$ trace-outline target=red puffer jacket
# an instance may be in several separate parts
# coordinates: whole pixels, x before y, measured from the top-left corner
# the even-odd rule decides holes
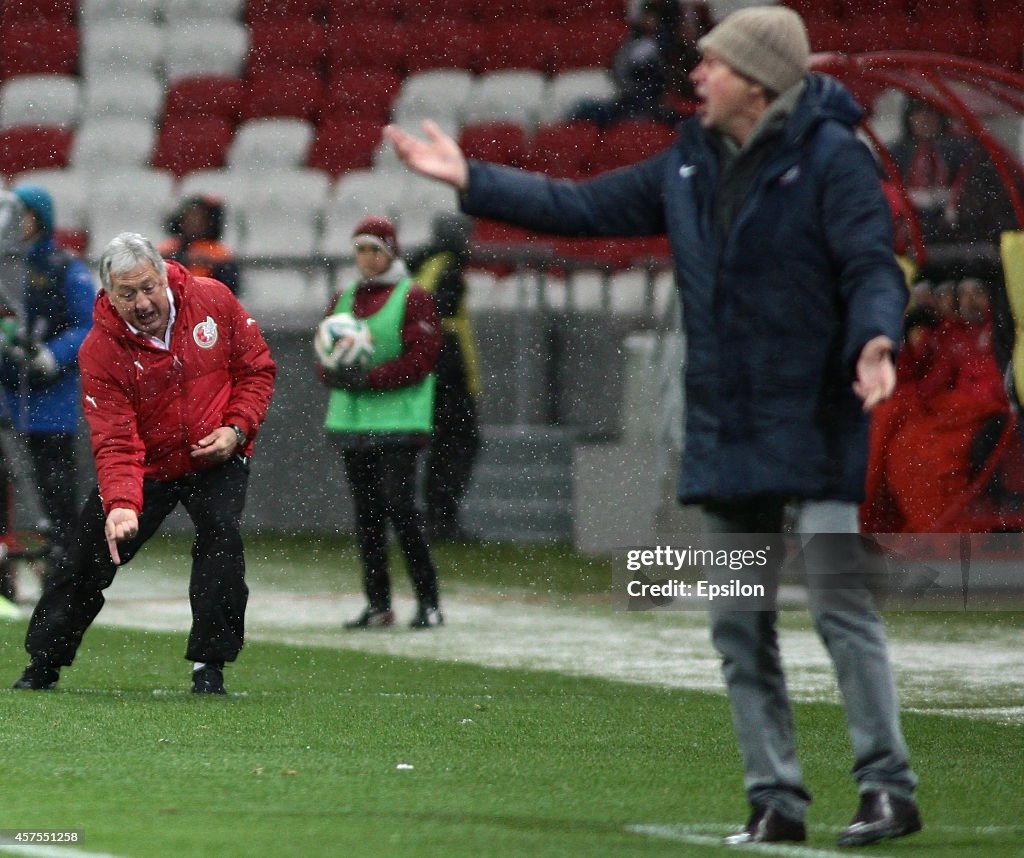
[[[132,333],[102,291],[94,306],[94,326],[79,352],[85,416],[91,431],[91,443],[105,513],[116,507],[141,511],[143,478],[169,482],[213,465],[190,456],[191,447],[217,427],[236,424],[249,436],[246,455],[252,452],[252,441],[267,414],[277,368],[256,323],[223,284],[207,278],[194,278],[182,265],[168,261],[168,283],[174,298],[176,313],[169,352],[153,345],[148,339]]]

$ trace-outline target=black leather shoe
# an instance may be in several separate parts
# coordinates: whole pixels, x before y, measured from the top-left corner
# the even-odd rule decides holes
[[[437,607],[428,607],[420,606],[410,623],[410,628],[415,629],[428,629],[440,627],[444,624],[444,618],[440,611]]]
[[[367,607],[358,617],[344,623],[342,628],[349,629],[363,629],[386,628],[392,626],[395,621],[395,613],[389,609],[379,609],[371,607]]]
[[[785,841],[802,842],[806,840],[806,829],[803,822],[786,816],[777,809],[770,806],[755,807],[749,821],[743,830],[723,839],[723,845],[739,845]]]
[[[921,830],[922,824],[917,806],[912,800],[900,798],[886,791],[870,791],[861,794],[859,807],[850,825],[840,833],[837,839],[837,845],[841,847],[862,846],[888,839],[893,839],[908,835]]]
[[[224,685],[223,668],[215,665],[208,664],[192,672],[192,693],[199,694],[226,695],[226,690]]]
[[[59,679],[59,668],[44,664],[33,662],[27,666],[22,675],[12,686],[14,690],[51,690],[55,688]]]

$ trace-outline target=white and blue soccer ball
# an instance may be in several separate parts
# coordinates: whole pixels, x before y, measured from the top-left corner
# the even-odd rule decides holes
[[[366,366],[374,353],[374,345],[372,335],[366,322],[345,311],[327,317],[319,324],[314,339],[314,347],[317,359],[322,366],[328,369],[335,369],[345,366]]]

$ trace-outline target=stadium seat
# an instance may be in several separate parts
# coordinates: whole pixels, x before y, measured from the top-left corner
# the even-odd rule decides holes
[[[246,0],[161,0],[161,8],[164,21],[168,24],[182,23],[188,21],[213,19],[228,20],[240,19]]]
[[[315,130],[313,124],[303,119],[274,117],[253,119],[239,125],[227,153],[226,162],[230,168],[267,169],[298,168],[304,166],[314,137]]]
[[[615,87],[607,70],[594,68],[563,71],[551,78],[546,95],[539,111],[539,120],[541,124],[550,124],[566,121],[571,111],[584,99],[612,99],[615,95]]]
[[[241,79],[225,76],[197,76],[178,79],[168,89],[164,105],[164,116],[217,116],[236,123],[240,114],[243,96],[243,85]]]
[[[329,27],[327,32],[328,48],[328,76],[341,69],[387,69],[402,76],[406,74],[405,61],[414,27],[398,22],[373,19],[372,27],[362,20],[347,19]]]
[[[551,71],[556,74],[567,70],[581,68],[609,68],[617,50],[627,36],[626,26],[620,19],[598,20],[586,22],[586,39],[579,36],[579,25],[566,25],[563,30],[564,36],[557,42],[557,50],[553,59]]]
[[[246,63],[247,75],[264,70],[300,68],[323,73],[326,54],[326,33],[324,27],[318,23],[307,20],[285,20],[281,21],[260,21],[251,25],[248,57]]]
[[[149,163],[156,139],[156,130],[152,122],[147,119],[137,119],[129,117],[92,118],[82,124],[76,132],[69,162],[77,169],[99,171],[146,167]]]
[[[480,3],[476,0],[408,0],[400,5],[400,12],[402,20],[409,23],[424,24],[431,24],[448,19],[452,20],[473,21],[477,18],[477,13]]]
[[[78,30],[72,22],[46,19],[40,20],[31,19],[14,22],[0,29],[0,79],[27,74],[77,74],[80,39]]]
[[[402,86],[402,79],[392,71],[377,69],[357,70],[343,69],[334,73],[328,82],[326,101],[321,118],[350,119],[360,119],[386,123],[391,119],[392,104]]]
[[[249,75],[244,84],[241,118],[245,120],[268,116],[294,117],[314,121],[319,117],[324,101],[324,82],[318,74],[310,70],[293,69],[289,70],[266,70]]]
[[[41,20],[71,24],[76,24],[78,4],[77,0],[48,0],[42,3],[31,0],[7,0],[0,11],[0,30],[4,29],[13,24],[24,21],[37,21]]]
[[[404,0],[325,0],[324,18],[328,26],[333,27],[355,20],[378,21],[394,23],[403,18],[404,8]]]
[[[249,31],[239,20],[187,21],[166,26],[166,45],[164,53],[164,70],[167,81],[172,83],[184,77],[203,76],[218,76],[241,77],[248,53]]]
[[[246,270],[242,299],[247,310],[258,321],[264,323],[277,315],[294,320],[296,308],[313,309],[322,312],[327,302],[328,290],[324,276],[318,272],[311,272],[290,267],[251,267]]]
[[[605,131],[594,153],[592,166],[595,172],[602,172],[646,159],[671,146],[677,136],[675,130],[667,125],[645,120],[626,120],[615,125]]]
[[[87,172],[73,167],[67,167],[36,169],[20,173],[12,184],[15,188],[22,185],[36,185],[45,188],[53,196],[55,213],[55,223],[58,229],[79,232],[86,231],[88,224],[87,212],[88,186]]]
[[[258,182],[253,182],[248,190],[240,212],[243,228],[243,236],[239,251],[248,256],[306,256],[312,254],[320,242],[320,233],[323,211],[329,195],[330,181],[324,173],[316,170],[296,169],[292,170],[274,170],[261,174]]]
[[[463,123],[468,124],[495,121],[515,122],[530,130],[537,125],[539,113],[546,94],[546,78],[541,72],[527,70],[507,70],[492,72],[478,76],[464,108]]]
[[[122,116],[154,120],[158,119],[164,100],[164,87],[160,80],[151,73],[135,71],[108,74],[87,78],[84,85],[82,118]]]
[[[407,173],[394,215],[402,244],[411,250],[427,244],[431,238],[433,222],[439,211],[457,211],[457,194],[448,186],[412,173]]]
[[[410,31],[404,54],[403,67],[408,75],[435,69],[472,69],[476,66],[482,32],[480,26],[472,22],[446,19],[428,24],[409,26]]]
[[[164,49],[163,28],[155,23],[140,18],[124,20],[105,20],[101,25],[83,27],[80,66],[85,78],[89,78],[108,74],[112,72],[140,71],[158,75],[162,72]]]
[[[160,129],[151,160],[153,168],[167,171],[178,178],[195,170],[218,168],[224,165],[227,151],[232,141],[233,127],[229,121],[218,117],[176,117],[165,122]]]
[[[462,130],[458,139],[459,145],[466,157],[488,162],[520,167],[525,164],[527,145],[525,132],[521,126],[515,123],[501,122],[493,122],[466,126]]]
[[[27,170],[64,167],[67,163],[72,141],[72,133],[70,129],[54,127],[13,127],[0,131],[0,173],[10,179],[14,176]]]
[[[542,72],[549,72],[555,68],[559,45],[566,34],[562,28],[547,21],[525,19],[511,24],[504,22],[485,27],[481,30],[474,68],[478,73],[483,73],[506,69],[530,69]]]
[[[1009,28],[1005,26],[1005,19],[986,22],[983,39],[984,52],[983,56],[987,61],[1013,72],[1019,72],[1024,70],[1024,39],[1016,28]]]
[[[507,25],[511,22],[522,22],[547,17],[549,6],[548,0],[480,0],[477,6],[477,17],[484,22],[499,22]],[[620,17],[622,13],[621,7],[617,13]]]
[[[320,247],[321,252],[327,255],[352,255],[352,231],[361,219],[369,215],[382,215],[396,220],[406,188],[407,175],[403,173],[380,173],[373,170],[366,169],[351,171],[339,177],[325,205],[323,235]]]
[[[154,238],[163,234],[165,222],[173,206],[174,177],[169,172],[155,169],[137,169],[122,172],[98,174],[90,183],[87,201],[89,208],[89,254],[95,255],[116,235],[125,231],[132,231]]]
[[[622,0],[565,0],[550,0],[550,8],[548,16],[557,22],[575,27],[577,32],[589,32],[590,25],[595,22],[615,22],[625,29],[623,12],[624,8]]]
[[[551,177],[577,179],[590,174],[591,166],[599,139],[599,130],[594,124],[582,122],[545,125],[539,127],[531,140],[526,162],[527,169],[545,173]]]
[[[405,78],[401,89],[393,103],[392,113],[395,122],[411,128],[418,125],[423,118],[432,118],[443,126],[461,125],[464,107],[474,87],[475,77],[466,69],[439,69],[410,75]]]
[[[374,121],[326,119],[319,124],[307,161],[308,167],[320,170],[333,177],[352,170],[369,168],[372,164],[373,155],[382,137],[383,125]]]
[[[43,74],[21,76],[9,79],[0,84],[0,131],[16,126],[37,125],[70,128],[77,123],[81,109],[80,82],[76,76]]]
[[[79,0],[79,19],[83,27],[99,27],[132,19],[152,22],[159,19],[161,0]]]
[[[248,0],[245,7],[244,19],[246,23],[251,26],[261,23],[281,23],[282,20],[297,19],[315,20],[321,17],[324,5],[324,0]]]

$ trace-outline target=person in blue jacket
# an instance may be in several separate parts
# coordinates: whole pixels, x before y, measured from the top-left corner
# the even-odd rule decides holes
[[[681,502],[700,504],[708,537],[781,532],[790,506],[802,539],[811,614],[834,665],[845,706],[860,800],[853,821],[838,836],[840,846],[855,846],[910,834],[921,827],[884,630],[867,586],[865,551],[856,530],[866,471],[869,411],[895,388],[894,355],[900,336],[907,291],[895,258],[889,214],[873,156],[853,131],[863,112],[837,80],[807,71],[809,41],[800,15],[780,5],[737,10],[699,41],[703,59],[691,75],[700,104],[697,115],[681,124],[675,145],[643,162],[575,183],[465,159],[455,142],[433,123],[424,122],[425,141],[390,125],[384,133],[408,167],[456,187],[465,213],[571,236],[670,236],[687,344],[685,372],[685,445],[678,490]],[[802,775],[775,627],[778,562],[743,569],[744,581],[764,584],[766,603],[712,603],[711,636],[722,661],[752,812],[747,826],[725,840],[729,844],[804,840],[808,795]]]
[[[83,261],[56,247],[54,240],[55,209],[51,195],[41,187],[26,185],[12,191],[24,207],[21,236],[26,248],[26,274],[22,295],[21,316],[13,330],[8,327],[0,362],[0,381],[5,389],[8,415],[15,430],[25,435],[50,542],[50,562],[66,551],[77,515],[77,477],[75,440],[80,418],[80,389],[77,359],[79,349],[92,324],[92,312],[96,291],[90,271]]]

